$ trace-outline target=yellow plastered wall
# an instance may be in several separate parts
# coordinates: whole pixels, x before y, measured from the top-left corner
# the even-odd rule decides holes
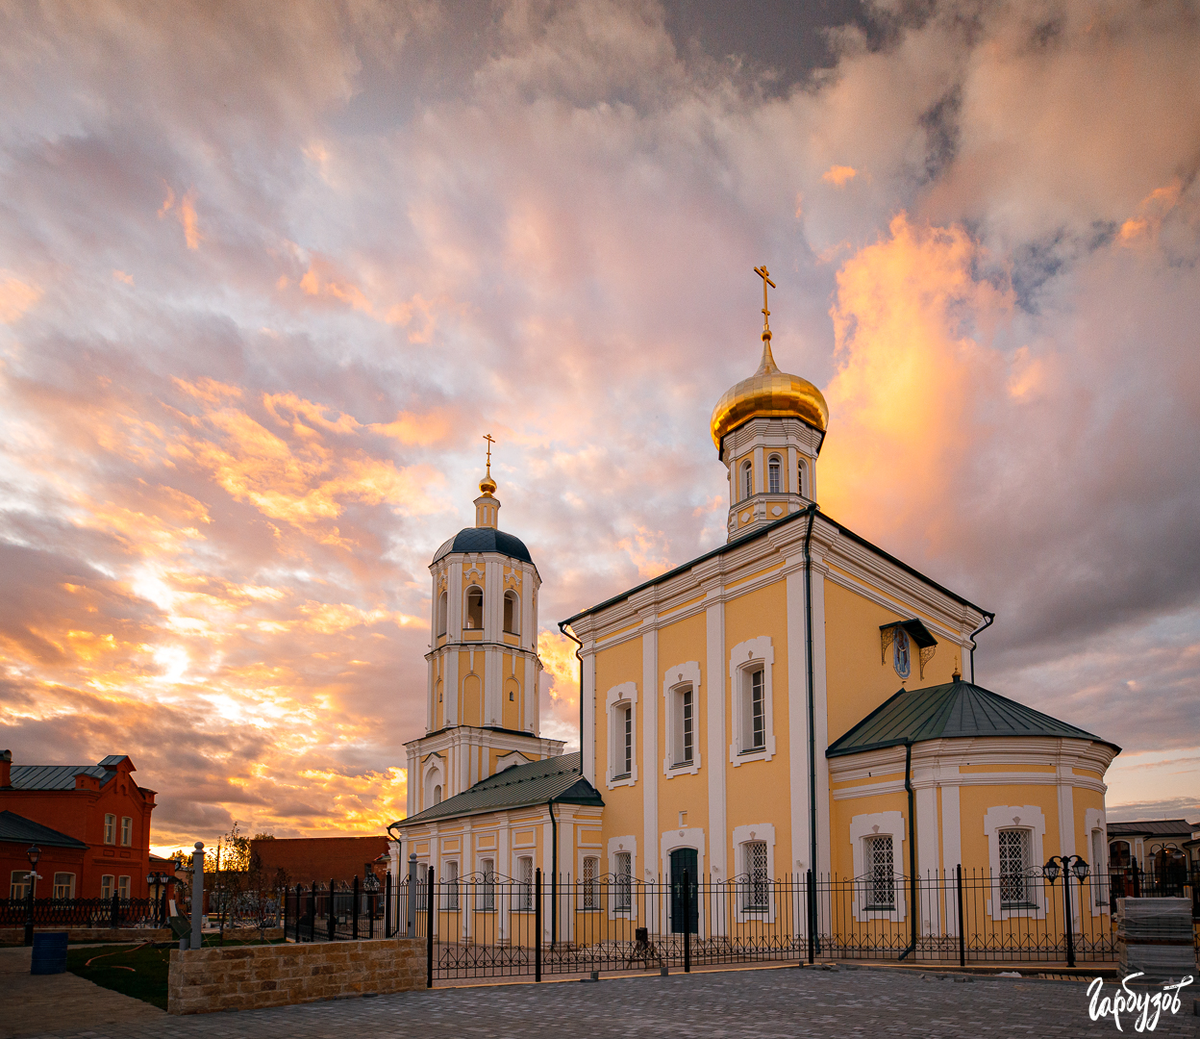
[[[482,682],[479,674],[465,673],[462,682],[459,717],[459,724],[471,726],[478,726],[482,724]]]
[[[731,873],[741,870],[732,841],[733,827],[768,822],[774,825],[776,838],[774,860],[776,873],[784,874],[795,857],[790,835],[790,785],[788,743],[788,665],[786,584],[780,580],[728,601],[725,610],[724,682],[726,687],[725,704],[725,741],[721,764],[726,774],[726,820],[729,844],[726,853]],[[730,688],[729,663],[733,648],[741,643],[762,636],[770,637],[773,651],[771,724],[775,740],[775,752],[770,761],[748,761],[736,766],[730,761],[729,746],[735,738],[737,691]],[[804,718],[798,718],[795,723],[804,725]]]
[[[987,838],[984,831],[984,817],[989,809],[999,806],[1036,806],[1044,814],[1046,827],[1043,839],[1043,857],[1060,854],[1061,845],[1058,812],[1057,787],[1048,785],[1032,785],[1008,783],[991,786],[960,786],[960,796],[962,861],[965,870],[974,869],[986,870],[990,868],[990,855]]]
[[[643,688],[642,663],[643,646],[641,636],[600,651],[596,656],[595,783],[605,803],[602,819],[605,843],[609,836],[642,832],[644,815],[642,798],[643,768],[644,711],[655,709],[656,697]],[[605,779],[608,768],[611,735],[609,714],[605,708],[609,689],[627,682],[635,682],[637,689],[637,702],[635,710],[635,758],[638,780],[635,784],[608,789]],[[601,869],[608,871],[606,860]]]
[[[880,626],[910,617],[888,609],[826,578],[824,586],[828,734],[832,743],[901,688],[916,689],[950,682],[959,647],[940,641],[935,655],[927,665],[922,679],[914,648],[911,674],[907,680],[901,680],[894,670],[890,656],[882,662]]]
[[[885,812],[901,812],[904,824],[903,860],[902,867],[905,873],[908,869],[908,804],[906,791],[899,791],[831,801],[831,816],[832,832],[830,850],[831,870],[834,876],[846,878],[854,876],[853,848],[849,837],[851,821],[855,816]],[[882,775],[882,780],[903,779],[903,771],[895,775]],[[881,778],[877,777],[871,782],[880,782]]]
[[[702,612],[667,625],[659,631],[658,660],[659,666],[654,697],[658,719],[658,744],[654,767],[659,770],[659,823],[662,830],[677,826],[680,811],[687,812],[685,826],[702,827],[708,834],[708,778],[705,770],[714,766],[707,753],[708,725],[707,705],[708,691],[706,620]],[[696,700],[696,748],[701,756],[701,769],[695,774],[672,774],[670,778],[662,773],[662,763],[666,754],[666,708],[662,694],[663,684],[670,668],[688,662],[699,664],[701,685]],[[647,849],[646,860],[649,866],[652,854],[656,873],[663,868],[658,861],[658,848]]]

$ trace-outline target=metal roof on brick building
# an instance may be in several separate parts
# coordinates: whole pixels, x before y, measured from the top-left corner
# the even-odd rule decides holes
[[[76,785],[75,777],[80,774],[86,774],[99,780],[102,786],[117,774],[115,770],[98,765],[89,766],[69,765],[15,765],[11,767],[11,783],[13,788],[28,790],[74,790]]]
[[[461,793],[393,825],[402,825],[490,811],[557,803],[603,806],[601,795],[581,774],[581,755],[577,752],[508,768],[478,783]]]
[[[826,752],[826,757],[837,757],[864,751],[936,739],[1017,736],[1075,738],[1106,744],[1119,752],[1120,748],[1086,731],[971,683],[959,681],[942,685],[912,690],[902,689],[833,743]]]

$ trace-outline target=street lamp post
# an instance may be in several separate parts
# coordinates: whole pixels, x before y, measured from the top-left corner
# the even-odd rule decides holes
[[[27,916],[25,925],[24,942],[25,946],[32,946],[33,942],[34,918],[34,904],[37,876],[36,868],[40,857],[40,849],[36,844],[30,846],[27,850],[27,854],[31,867],[28,877],[30,884],[27,899]]]
[[[152,871],[147,874],[146,878],[149,888],[153,889],[154,908],[154,919],[158,926],[166,926],[165,898],[167,885],[172,878],[164,872]]]
[[[1072,968],[1076,966],[1074,947],[1073,922],[1070,895],[1070,878],[1073,872],[1080,883],[1089,875],[1089,864],[1079,855],[1064,855],[1060,857],[1051,856],[1043,868],[1044,874],[1052,886],[1062,871],[1064,882],[1064,901],[1067,955],[1067,966]]]

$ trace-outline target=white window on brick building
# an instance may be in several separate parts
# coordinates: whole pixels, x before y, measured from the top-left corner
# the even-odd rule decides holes
[[[104,817],[104,844],[114,844],[116,841],[116,818],[115,814],[106,814]]]
[[[70,872],[56,872],[54,876],[52,897],[57,900],[68,900],[75,898],[75,874]]]

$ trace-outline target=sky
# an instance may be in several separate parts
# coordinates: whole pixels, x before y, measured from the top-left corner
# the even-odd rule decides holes
[[[0,743],[21,763],[87,763],[126,753],[158,797],[152,844],[165,850],[239,828],[289,837],[377,832],[404,812],[404,742],[423,734],[432,552],[472,518],[488,432],[504,527],[527,542],[542,576],[543,733],[577,743],[577,676],[556,621],[723,542],[728,485],[707,430],[717,397],[758,365],[762,263],[771,269],[775,360],[823,389],[831,416],[818,470],[822,510],[997,616],[974,655],[977,682],[1122,746],[1109,774],[1108,818],[1200,817],[1200,8],[1185,2],[673,2],[96,3],[0,3]]]

